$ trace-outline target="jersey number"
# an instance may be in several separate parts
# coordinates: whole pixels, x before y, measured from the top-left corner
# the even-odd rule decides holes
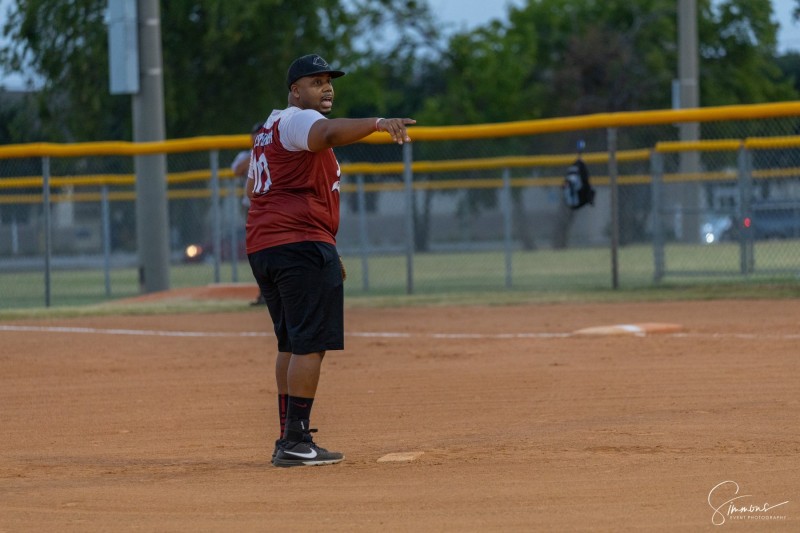
[[[253,195],[261,195],[268,192],[272,184],[268,163],[266,156],[263,152],[256,157],[256,150],[254,150],[251,160],[250,169],[250,175],[254,180]]]

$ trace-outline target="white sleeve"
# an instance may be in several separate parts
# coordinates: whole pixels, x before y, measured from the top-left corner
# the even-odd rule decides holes
[[[309,109],[299,110],[281,120],[279,126],[281,142],[286,149],[292,151],[308,151],[308,137],[312,125],[319,120],[325,118],[322,114],[315,110]]]

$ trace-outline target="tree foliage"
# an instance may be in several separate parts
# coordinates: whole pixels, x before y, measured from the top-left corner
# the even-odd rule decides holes
[[[108,96],[107,39],[104,23],[105,0],[76,0],[68,2],[56,2],[48,0],[18,0],[11,8],[3,32],[12,44],[0,52],[0,60],[13,72],[36,72],[43,85],[37,96],[39,112],[44,135],[49,139],[80,140],[89,137],[92,131],[101,131],[107,135],[114,132],[115,117],[122,108]]]
[[[243,132],[272,109],[286,104],[285,72],[292,59],[307,53],[319,53],[340,67],[364,67],[397,77],[410,68],[405,48],[438,38],[426,5],[406,0],[364,0],[345,2],[338,0],[173,0],[161,2],[161,27],[167,137],[176,137]],[[108,0],[72,0],[63,3],[50,0],[13,0],[3,32],[11,44],[0,50],[0,62],[12,72],[35,72],[42,85],[38,92],[40,112],[47,137],[54,140],[90,140],[130,138],[130,97],[108,94],[108,42],[105,14]],[[378,55],[359,45],[368,29],[391,31],[398,37],[395,46]],[[365,109],[364,102],[384,110],[391,107],[374,98],[379,92],[378,86],[387,79],[395,83],[403,78],[375,78],[369,86],[370,100],[358,95],[343,99],[344,107]],[[401,59],[402,69],[387,66],[386,58]]]
[[[424,0],[162,0],[161,19],[167,137],[238,133],[286,102],[285,71],[292,58],[315,51],[350,73],[337,81],[336,116],[387,115],[413,116],[426,125],[480,123],[625,110],[668,108],[671,104],[671,83],[677,69],[677,17],[675,0],[532,0],[508,9],[508,19],[442,37],[442,26]],[[130,139],[130,98],[108,93],[107,0],[11,0],[8,20],[2,30],[8,44],[0,50],[0,63],[13,72],[33,71],[42,88],[37,94],[42,137],[52,140]],[[762,102],[796,98],[797,91],[776,60],[776,31],[770,0],[698,0],[702,105]]]
[[[701,48],[701,102],[705,105],[723,105],[788,100],[798,97],[790,81],[784,76],[775,60],[778,24],[772,21],[773,14],[770,0],[729,0],[717,3],[715,9],[708,0],[703,0],[699,28]]]
[[[322,0],[299,2],[284,0],[172,0],[162,3],[163,39],[165,78],[165,108],[169,130],[173,136],[239,132],[258,119],[264,119],[271,108],[286,105],[285,74],[289,63],[297,56],[313,52],[319,53],[330,60],[348,57],[351,44],[346,29],[353,25],[352,15],[342,8],[338,0]]]
[[[530,0],[519,7],[510,7],[508,24],[497,22],[454,36],[442,61],[446,90],[428,101],[424,115],[426,121],[444,124],[526,119],[628,110],[669,108],[671,104],[671,86],[677,70],[677,3],[673,0],[604,0]],[[704,106],[795,99],[796,93],[777,67],[775,59],[777,26],[773,21],[770,0],[699,0],[698,30],[700,47],[701,102]]]

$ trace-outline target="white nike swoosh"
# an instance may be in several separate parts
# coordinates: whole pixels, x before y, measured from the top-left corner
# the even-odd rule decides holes
[[[308,459],[312,459],[316,457],[317,457],[317,452],[314,450],[309,451],[311,452],[303,453],[299,452],[295,452],[284,450],[284,453],[290,454],[299,457]]]

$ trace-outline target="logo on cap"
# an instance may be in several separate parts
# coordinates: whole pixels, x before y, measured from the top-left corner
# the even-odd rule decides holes
[[[333,79],[345,75],[344,71],[335,70],[331,69],[327,61],[317,54],[309,54],[296,59],[290,66],[287,73],[287,87],[290,88],[292,84],[300,78],[307,76],[311,76],[324,73],[329,73]]]

